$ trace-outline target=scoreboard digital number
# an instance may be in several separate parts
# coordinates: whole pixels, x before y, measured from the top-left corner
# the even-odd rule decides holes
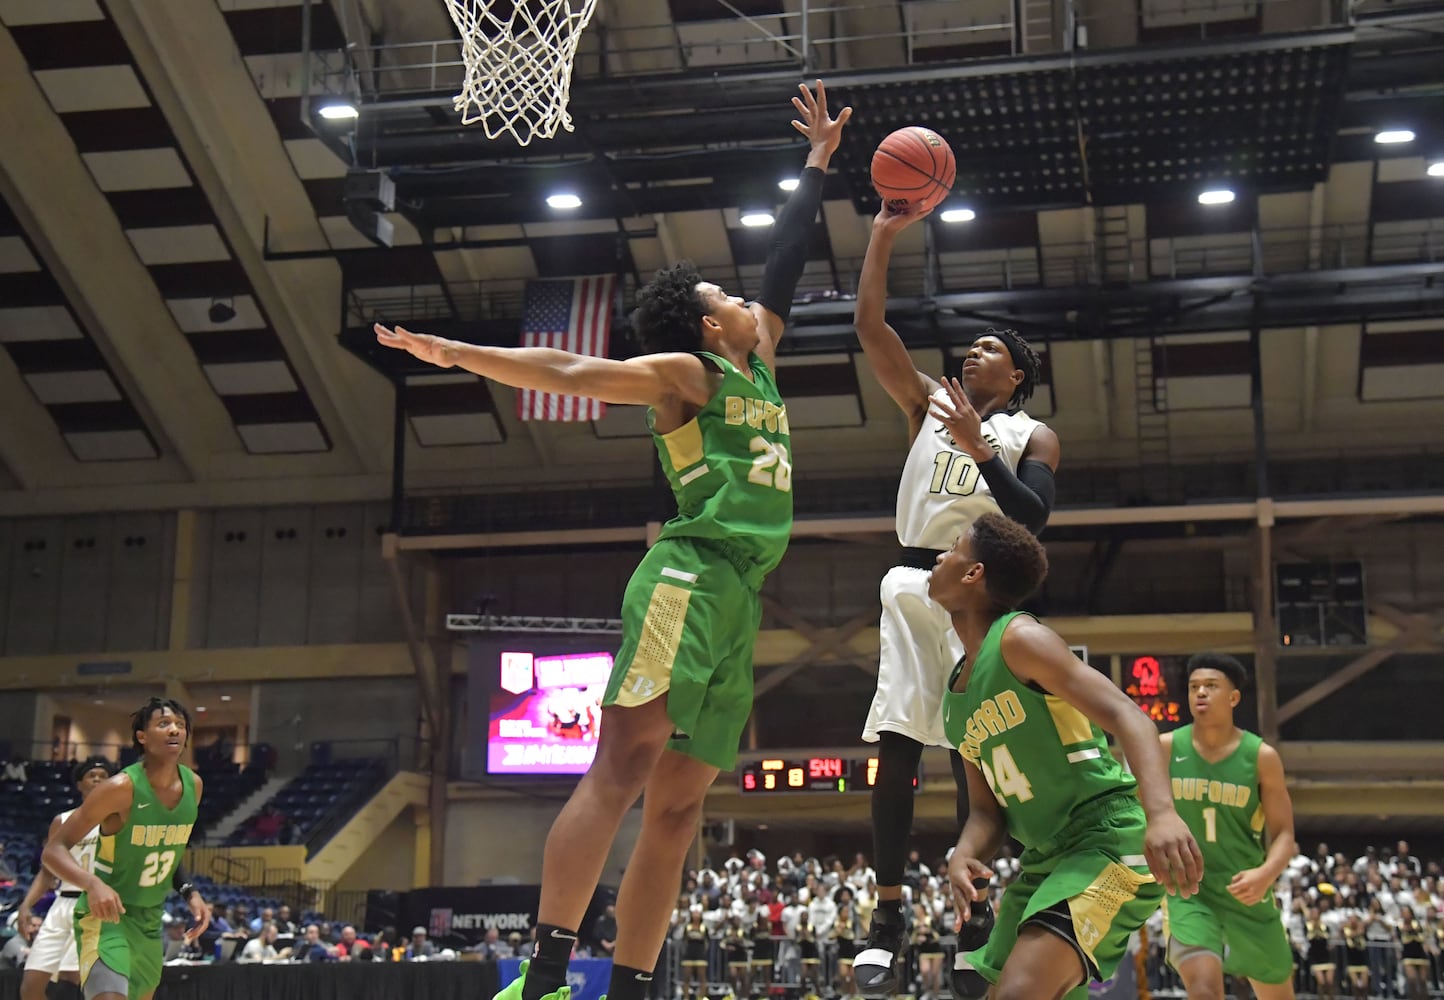
[[[877,758],[854,759],[839,757],[812,757],[803,759],[767,759],[744,765],[739,771],[739,791],[748,794],[869,791],[876,784]],[[920,785],[919,776],[915,775],[913,784],[915,791]]]

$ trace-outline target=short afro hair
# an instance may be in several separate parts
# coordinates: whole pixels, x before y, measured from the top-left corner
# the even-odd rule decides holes
[[[631,321],[645,354],[676,352],[695,352],[701,348],[701,321],[708,311],[696,287],[703,280],[695,265],[688,261],[682,261],[658,271],[651,282],[639,290]]]
[[[153,696],[131,716],[131,727],[134,749],[141,751],[143,747],[135,733],[145,730],[155,714],[168,709],[183,719],[186,727],[188,741],[191,728],[191,720],[187,709],[176,699]]]
[[[107,758],[101,755],[93,755],[77,763],[72,770],[72,783],[78,785],[85,776],[95,769],[103,769],[109,775],[113,776],[116,772],[115,765]]]
[[[1015,610],[1039,589],[1047,575],[1048,561],[1044,547],[1026,527],[999,513],[987,513],[977,518],[972,524],[972,555],[985,566],[984,579],[985,587],[996,608],[1004,613]]]
[[[1190,677],[1196,670],[1207,669],[1216,670],[1226,677],[1237,691],[1244,691],[1249,679],[1248,669],[1237,659],[1231,655],[1209,652],[1192,655],[1187,663],[1186,676]]]

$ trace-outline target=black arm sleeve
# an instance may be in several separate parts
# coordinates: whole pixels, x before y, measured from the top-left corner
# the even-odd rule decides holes
[[[996,454],[986,462],[980,464],[979,468],[1002,512],[1010,518],[1027,527],[1036,535],[1046,525],[1055,497],[1055,484],[1053,471],[1045,463],[1034,460],[1026,460],[1020,463],[1019,472],[1016,476]]]
[[[761,291],[755,300],[785,321],[789,315],[795,290],[807,260],[809,238],[820,207],[825,172],[817,167],[806,167],[801,173],[799,183],[773,225],[771,243],[763,277]]]

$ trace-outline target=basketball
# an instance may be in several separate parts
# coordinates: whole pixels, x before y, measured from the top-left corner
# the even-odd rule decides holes
[[[955,157],[947,143],[936,131],[920,126],[908,126],[893,132],[884,139],[874,153],[871,164],[871,179],[874,187],[884,203],[894,210],[930,209],[943,200],[951,190],[956,174]]]

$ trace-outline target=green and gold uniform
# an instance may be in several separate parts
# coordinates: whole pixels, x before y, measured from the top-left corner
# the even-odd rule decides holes
[[[156,795],[140,761],[122,769],[132,782],[133,799],[127,822],[114,834],[100,836],[93,872],[119,895],[124,908],[118,923],[105,923],[90,913],[88,895],[81,895],[75,909],[75,927],[82,987],[99,962],[128,981],[128,998],[135,1000],[153,991],[160,981],[163,953],[161,937],[163,903],[172,889],[172,875],[185,850],[197,815],[196,776],[187,766],[179,765],[183,794],[174,809],[167,809]]]
[[[995,620],[977,651],[964,693],[955,693],[956,674],[943,701],[944,724],[950,743],[982,773],[1002,810],[1008,834],[1024,845],[1018,878],[1005,890],[988,943],[965,957],[989,982],[996,982],[1024,924],[1038,921],[1073,942],[1094,978],[1109,978],[1125,953],[1129,938],[1157,908],[1164,891],[1149,874],[1144,854],[1145,817],[1133,779],[1112,756],[1102,731],[1069,702],[1019,680],[1005,663],[1000,644],[1004,631],[1018,612]],[[1067,995],[1068,1000],[1087,997],[1086,981]]]
[[[788,419],[772,371],[756,354],[750,356],[750,377],[721,357],[701,351],[698,356],[723,373],[717,391],[692,420],[669,433],[653,435],[661,463],[676,498],[679,514],[666,524],[629,581],[622,606],[623,638],[603,702],[633,708],[665,694],[668,714],[678,734],[670,746],[715,767],[731,770],[753,699],[752,655],[760,622],[760,586],[785,553],[793,523],[792,472]]]
[[[1170,897],[1165,901],[1165,929],[1171,959],[1188,948],[1201,948],[1219,955],[1226,975],[1241,976],[1266,984],[1281,984],[1292,977],[1294,956],[1271,889],[1260,903],[1246,907],[1227,890],[1236,873],[1262,865],[1267,852],[1263,842],[1265,821],[1258,783],[1258,753],[1263,740],[1256,734],[1244,731],[1235,750],[1219,762],[1210,762],[1195,751],[1190,724],[1173,732],[1170,771],[1175,809],[1194,834],[1203,857],[1204,873],[1198,894],[1188,898]]]

